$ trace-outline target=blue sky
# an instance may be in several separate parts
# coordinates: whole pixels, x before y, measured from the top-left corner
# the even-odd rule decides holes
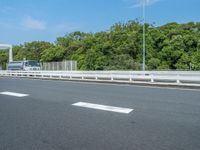
[[[23,44],[24,42],[28,42],[36,40],[43,40],[52,42],[56,41],[56,37],[63,36],[67,33],[79,30],[85,32],[95,32],[108,30],[114,23],[121,22],[125,22],[129,20],[142,19],[141,0],[0,0],[0,43],[17,44]],[[148,23],[154,23],[158,26],[170,22],[174,22],[183,23],[192,21],[196,22],[200,22],[200,0],[146,0],[147,5],[146,10],[146,19]]]

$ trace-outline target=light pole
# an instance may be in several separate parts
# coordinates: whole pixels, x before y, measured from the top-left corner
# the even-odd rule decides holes
[[[142,4],[143,2],[142,6],[143,5],[142,9],[143,7],[143,59],[142,70],[145,71],[145,60],[146,46],[145,30],[145,21],[146,23],[145,18],[146,20],[145,15],[145,10],[146,0],[143,0]]]

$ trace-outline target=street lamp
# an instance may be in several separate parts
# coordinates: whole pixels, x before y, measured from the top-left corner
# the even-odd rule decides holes
[[[143,7],[143,59],[142,70],[145,71],[145,59],[146,48],[145,44],[146,46],[145,32],[145,21],[146,23],[145,18],[146,20],[145,15],[145,10],[146,0],[143,0],[142,4],[143,2],[142,6],[143,5],[142,9]]]

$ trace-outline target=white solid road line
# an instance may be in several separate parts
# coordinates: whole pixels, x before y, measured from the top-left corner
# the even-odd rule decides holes
[[[75,103],[71,105],[76,106],[88,108],[101,110],[115,112],[119,113],[123,113],[128,114],[134,110],[129,108],[116,107],[104,105],[95,104],[83,102],[77,102],[79,103]]]
[[[25,94],[12,92],[5,91],[7,92],[1,92],[0,94],[5,95],[18,97],[22,97],[29,96],[28,94]]]

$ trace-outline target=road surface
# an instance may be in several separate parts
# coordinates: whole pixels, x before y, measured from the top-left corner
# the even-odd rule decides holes
[[[143,87],[131,85],[113,85],[107,84],[55,81],[1,78],[0,79],[0,150],[200,150],[200,90],[175,89],[148,87]]]

